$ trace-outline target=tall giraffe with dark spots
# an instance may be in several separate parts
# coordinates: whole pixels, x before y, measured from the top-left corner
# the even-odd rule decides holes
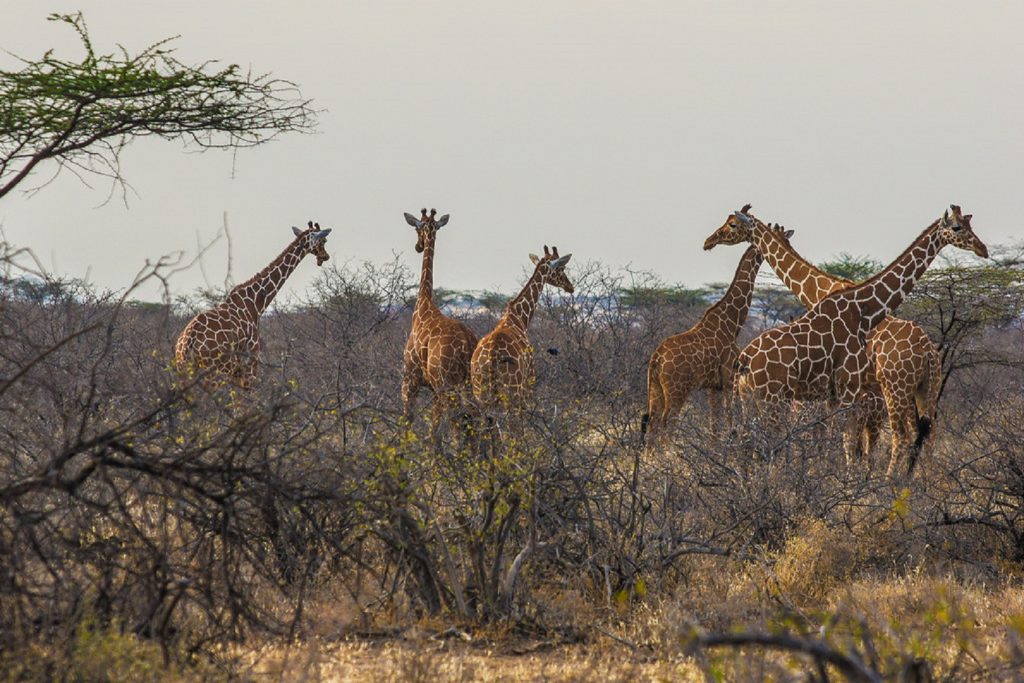
[[[873,374],[867,351],[867,339],[875,328],[896,310],[943,247],[951,245],[987,259],[988,249],[971,228],[971,216],[962,214],[958,206],[953,206],[934,222],[889,266],[862,284],[834,293],[821,300],[815,307],[791,323],[768,330],[757,337],[739,355],[736,386],[745,404],[755,401],[777,415],[783,404],[794,399],[833,400],[846,409],[853,408],[858,395]],[[850,409],[844,431],[844,447],[849,461],[853,453],[857,412]],[[767,228],[761,222],[753,222],[753,243],[760,244]]]
[[[888,315],[867,337],[867,353],[874,371],[874,379],[865,387],[864,400],[869,407],[884,404],[884,410],[872,409],[866,426],[871,434],[877,433],[879,424],[887,414],[892,436],[890,462],[887,470],[890,474],[901,460],[915,461],[932,427],[941,385],[941,363],[937,349],[919,324]],[[782,235],[772,231],[761,231],[759,246],[768,264],[808,310],[832,293],[856,286],[852,281],[830,275],[806,261]],[[733,244],[752,241],[753,225],[759,221],[750,211],[749,203],[732,215],[705,243],[705,250],[720,244]],[[870,443],[866,448],[870,456]]]
[[[281,254],[255,276],[233,288],[224,301],[213,308],[201,312],[191,319],[177,339],[175,351],[178,368],[209,372],[208,377],[218,376],[226,378],[243,387],[247,387],[256,377],[261,347],[259,336],[259,322],[263,313],[274,299],[282,286],[306,255],[313,254],[319,267],[330,258],[325,249],[326,239],[331,229],[321,230],[319,224],[310,221],[306,230],[292,227],[295,238]]]

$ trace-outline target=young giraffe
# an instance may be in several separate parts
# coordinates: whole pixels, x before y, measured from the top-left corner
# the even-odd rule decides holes
[[[326,239],[332,229],[320,229],[319,224],[310,221],[305,231],[292,227],[295,238],[288,247],[265,268],[250,279],[234,287],[223,302],[212,308],[201,312],[191,319],[179,336],[175,349],[176,363],[180,369],[207,370],[212,374],[224,376],[244,388],[255,379],[260,355],[259,322],[262,314],[273,300],[283,284],[307,254],[314,254],[319,267],[330,258],[325,249]]]
[[[874,329],[897,308],[943,247],[950,244],[987,259],[988,249],[972,231],[970,215],[962,215],[959,206],[954,205],[934,222],[889,266],[862,284],[834,293],[822,300],[812,309],[791,323],[768,330],[757,337],[739,355],[736,385],[745,403],[754,397],[771,407],[792,399],[836,399],[841,407],[851,408],[872,372],[867,353],[867,338]],[[851,410],[844,429],[844,447],[849,461],[853,452],[857,411]],[[754,243],[759,245],[767,228],[756,221],[752,227]]]
[[[721,299],[705,311],[701,319],[689,330],[669,337],[662,341],[651,356],[648,368],[648,410],[641,420],[641,439],[655,441],[665,434],[693,390],[706,389],[711,410],[713,427],[718,427],[723,389],[731,390],[735,362],[739,352],[736,339],[746,320],[750,307],[755,280],[763,259],[758,249],[751,245],[743,255],[730,285]]]
[[[447,223],[450,216],[446,214],[435,220],[436,210],[423,208],[419,219],[408,213],[404,214],[406,222],[416,230],[417,238],[415,250],[423,255],[420,286],[412,319],[412,326],[404,352],[404,371],[401,391],[405,419],[410,422],[416,395],[423,386],[429,387],[435,396],[431,416],[433,432],[437,438],[442,418],[452,405],[467,400],[470,360],[478,338],[466,324],[443,315],[433,300],[432,293],[434,251],[437,231]]]
[[[869,335],[867,341],[868,358],[874,370],[874,378],[865,388],[863,398],[868,408],[866,453],[870,456],[872,444],[887,413],[892,434],[891,453],[887,473],[891,474],[897,463],[906,457],[912,469],[933,422],[941,381],[941,364],[937,350],[925,331],[916,323],[888,316]],[[762,240],[757,246],[780,279],[809,310],[831,293],[857,286],[852,281],[827,274],[803,259],[783,236],[771,230],[761,232]],[[706,240],[704,248],[709,250],[718,244],[733,244],[752,241],[752,226],[759,220],[750,213],[748,204],[728,218],[721,227]]]
[[[494,329],[481,339],[472,357],[471,366],[472,386],[475,397],[484,405],[499,405],[505,403],[511,408],[513,401],[521,400],[532,386],[535,379],[532,347],[526,334],[544,285],[549,284],[571,294],[575,290],[564,270],[572,255],[559,256],[556,246],[550,252],[545,244],[543,258],[530,253],[530,258],[537,267],[520,293],[509,302],[503,315]]]

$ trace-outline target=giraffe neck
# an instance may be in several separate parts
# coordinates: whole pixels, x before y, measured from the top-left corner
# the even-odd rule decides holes
[[[282,286],[303,259],[302,244],[303,236],[299,236],[288,247],[265,268],[248,280],[238,285],[231,291],[228,300],[242,307],[258,319],[274,299]]]
[[[754,242],[766,261],[783,283],[798,299],[808,309],[812,308],[822,299],[834,292],[854,286],[853,282],[832,276],[817,268],[802,258],[780,232],[758,223],[754,230]]]
[[[845,291],[841,296],[850,296],[860,311],[862,329],[866,332],[872,329],[887,316],[892,314],[912,290],[916,283],[939,253],[944,245],[938,230],[939,220],[930,225],[892,264],[862,284]]]
[[[424,241],[424,247],[422,257],[421,279],[416,304],[416,313],[422,313],[436,309],[432,296],[433,289],[432,284],[433,280],[432,277],[435,241],[436,234],[430,235]]]
[[[510,324],[518,328],[525,334],[535,311],[544,283],[538,266],[519,294],[510,301],[500,323]]]
[[[743,254],[732,281],[722,298],[707,310],[703,317],[705,321],[716,317],[720,323],[719,328],[724,330],[733,339],[737,336],[747,317],[751,303],[757,273],[763,261],[763,257],[758,248],[751,246]]]

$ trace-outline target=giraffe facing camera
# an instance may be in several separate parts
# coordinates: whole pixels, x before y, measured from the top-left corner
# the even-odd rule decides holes
[[[315,255],[318,267],[331,258],[325,249],[327,235],[331,233],[332,229],[320,229],[320,224],[310,221],[306,230],[304,231],[297,227],[292,227],[293,234],[297,237],[302,237],[308,234],[308,242],[309,252]]]
[[[415,400],[421,388],[428,387],[434,394],[431,416],[435,444],[440,445],[442,419],[456,408],[469,409],[469,392],[470,358],[477,344],[477,336],[466,324],[443,314],[432,298],[434,255],[437,231],[449,222],[449,214],[436,218],[436,209],[422,208],[420,219],[409,213],[404,213],[405,220],[417,233],[416,252],[422,254],[421,279],[412,319],[412,324],[403,355],[403,376],[401,390],[404,417],[409,424],[413,421]]]

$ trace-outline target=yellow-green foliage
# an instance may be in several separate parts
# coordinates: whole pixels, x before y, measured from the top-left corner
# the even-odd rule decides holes
[[[160,645],[123,632],[113,627],[99,631],[90,619],[79,624],[71,641],[58,647],[34,643],[16,651],[0,655],[0,670],[5,681],[62,680],[71,683],[120,683],[130,681],[134,683],[159,683],[186,680],[185,676],[173,666],[165,665]]]

